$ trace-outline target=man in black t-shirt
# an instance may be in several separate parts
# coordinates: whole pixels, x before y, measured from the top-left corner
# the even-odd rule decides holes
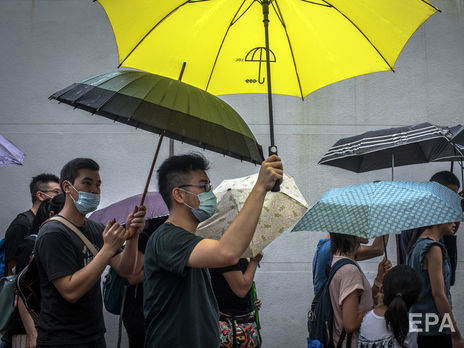
[[[217,203],[207,173],[208,163],[203,156],[196,154],[169,157],[158,170],[158,183],[159,191],[167,205],[170,213],[167,222],[157,229],[149,239],[145,252],[144,275],[144,308],[146,337],[145,347],[185,347],[192,348],[219,347],[219,312],[207,268],[222,267],[236,264],[252,239],[262,208],[266,193],[271,190],[276,181],[282,181],[283,171],[279,156],[273,155],[263,162],[255,185],[238,216],[219,240],[206,239],[195,235],[197,225],[214,214]]]
[[[96,257],[73,230],[58,221],[51,221],[41,226],[34,250],[40,277],[41,299],[41,309],[37,326],[38,335],[37,347],[106,347],[104,338],[105,328],[103,319],[100,278],[107,265],[111,265],[119,274],[128,276],[133,273],[136,263],[138,237],[144,226],[145,207],[136,207],[126,220],[127,229],[112,220],[106,226],[85,218],[86,214],[96,209],[100,199],[100,180],[98,163],[90,159],[76,158],[65,165],[61,172],[60,185],[66,197],[65,204],[59,215],[75,226],[87,238],[97,251]],[[119,252],[124,242],[131,234],[130,229],[134,232],[133,237],[128,240],[123,251]]]
[[[56,175],[43,173],[32,178],[32,180],[29,186],[32,200],[32,208],[17,215],[11,223],[5,233],[5,242],[6,274],[11,275],[16,262],[14,257],[17,248],[24,239],[29,233],[33,221],[38,208],[42,202],[47,199],[55,196],[60,193],[59,179]]]

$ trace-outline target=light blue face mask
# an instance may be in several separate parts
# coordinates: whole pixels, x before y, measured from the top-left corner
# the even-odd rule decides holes
[[[213,192],[214,191],[210,191],[199,194],[198,195],[186,190],[182,190],[184,191],[197,196],[200,203],[198,208],[194,208],[190,206],[184,202],[185,205],[191,208],[193,214],[197,219],[200,222],[204,221],[211,217],[215,213],[217,206],[217,199]]]
[[[73,189],[79,194],[77,202],[71,195],[71,198],[73,201],[77,209],[81,214],[85,215],[96,210],[99,204],[100,200],[100,194],[89,193],[87,192],[77,191],[72,184],[70,184]]]

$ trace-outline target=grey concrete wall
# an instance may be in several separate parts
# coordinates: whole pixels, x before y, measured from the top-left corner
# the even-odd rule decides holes
[[[142,191],[157,139],[155,135],[94,116],[47,99],[50,94],[88,76],[114,70],[117,63],[117,51],[111,28],[104,12],[97,2],[74,0],[1,0],[0,6],[0,132],[27,153],[23,166],[0,168],[0,236],[17,213],[29,209],[28,185],[31,177],[45,171],[57,173],[65,162],[77,156],[91,156],[101,164],[102,206]],[[337,139],[370,130],[418,123],[426,121],[442,125],[463,124],[464,88],[464,0],[433,0],[442,12],[435,15],[418,30],[407,44],[396,64],[395,73],[385,72],[367,75],[336,83],[314,92],[303,101],[292,97],[274,96],[276,140],[287,172],[294,176],[308,202],[312,204],[329,188],[378,180],[390,180],[390,169],[361,174],[356,174],[336,168],[317,165],[317,161]],[[265,256],[256,277],[258,292],[263,302],[262,317],[264,347],[302,347],[306,344],[305,315],[312,296],[311,263],[316,241],[324,234],[306,232],[302,233],[285,233],[265,250]],[[265,95],[234,95],[222,97],[243,116],[265,148],[268,144],[267,104]],[[212,164],[209,175],[216,186],[224,179],[243,176],[258,171],[257,167],[205,151]],[[395,179],[426,181],[436,171],[450,168],[448,163],[399,167],[395,172]],[[461,328],[464,319],[462,287],[464,282],[463,263],[459,261],[457,283],[453,290],[455,313]],[[115,316],[107,315],[108,347],[115,347],[117,322]],[[378,260],[362,263],[369,278],[373,278]],[[194,148],[176,143],[176,152],[184,152]],[[167,141],[161,150],[160,161],[168,156]],[[389,245],[389,255],[395,261],[395,245]],[[464,240],[458,236],[460,251]],[[150,189],[157,188],[155,179]]]

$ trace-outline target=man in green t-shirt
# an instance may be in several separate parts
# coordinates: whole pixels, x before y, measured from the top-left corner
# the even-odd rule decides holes
[[[206,239],[195,235],[197,225],[214,214],[217,203],[207,173],[208,161],[198,153],[169,157],[158,170],[158,183],[159,191],[168,207],[170,214],[166,222],[155,231],[150,238],[146,247],[144,267],[144,310],[146,334],[145,347],[179,347],[200,348],[219,347],[219,312],[207,268],[223,267],[236,264],[251,241],[261,212],[266,193],[271,190],[276,181],[281,181],[283,173],[281,159],[275,155],[271,156],[262,163],[257,181],[240,213],[219,240]]]

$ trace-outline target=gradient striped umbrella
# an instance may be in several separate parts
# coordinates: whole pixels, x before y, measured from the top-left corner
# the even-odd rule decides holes
[[[258,164],[264,160],[261,147],[245,122],[235,110],[222,100],[200,89],[179,81],[145,72],[121,70],[95,76],[73,84],[68,87],[53,94],[50,98],[110,119],[160,134],[164,133],[167,137],[242,160]]]

